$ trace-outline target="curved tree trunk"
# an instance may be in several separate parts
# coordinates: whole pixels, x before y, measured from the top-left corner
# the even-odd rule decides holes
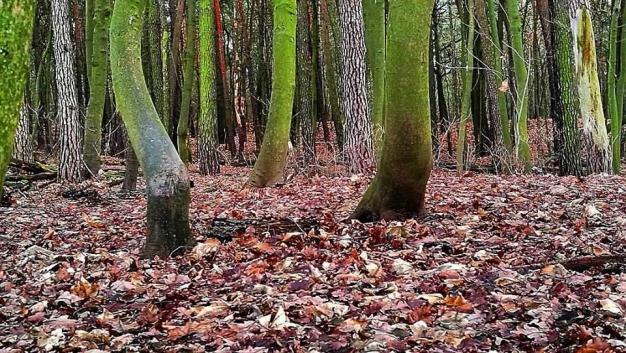
[[[384,219],[398,219],[423,213],[426,187],[432,166],[431,138],[429,100],[429,67],[430,23],[434,0],[396,0],[389,4],[389,24],[387,30],[386,80],[385,85],[386,96],[384,125],[385,135],[380,163],[377,174],[351,217],[364,221]]]
[[[369,107],[368,103],[365,58],[365,46],[362,4],[361,0],[339,0],[339,20],[341,28],[340,35],[341,59],[340,63],[341,107],[345,119],[344,124],[344,153],[348,173],[363,173],[369,170],[375,163],[375,159],[372,142],[372,126],[368,114]]]
[[[30,60],[29,54],[31,41],[35,8],[35,2],[28,0],[6,0],[0,3],[0,27],[4,33],[0,38],[0,47],[4,52],[12,55],[0,55],[0,65],[3,69],[3,73],[0,77],[0,123],[0,199],[2,198],[5,175],[11,156],[15,133],[20,117],[20,108],[23,104],[23,96],[26,85]]]
[[[147,235],[144,256],[151,257],[156,255],[165,258],[181,247],[191,243],[189,222],[190,183],[188,173],[159,118],[148,92],[140,62],[141,51],[140,47],[143,21],[143,13],[147,0],[123,0],[115,3],[111,24],[111,68],[118,109],[124,120],[129,136],[146,179],[147,203]]]
[[[94,10],[93,22],[92,44],[91,55],[87,57],[88,61],[89,87],[90,94],[85,121],[84,141],[83,148],[83,157],[88,171],[93,175],[97,175],[101,163],[100,158],[103,114],[106,98],[108,67],[109,29],[111,10],[112,12],[112,4],[110,0],[93,0]]]
[[[295,87],[295,61],[296,49],[295,40],[296,30],[297,8],[295,0],[273,0],[274,7],[273,58],[272,89],[268,122],[265,130],[261,151],[249,178],[247,184],[254,187],[264,187],[283,183],[283,170],[285,166],[288,146]]]
[[[76,84],[76,75],[74,46],[70,37],[70,21],[67,0],[52,0],[51,5],[52,10],[53,48],[55,63],[55,79],[57,91],[57,118],[59,125],[60,152],[58,174],[58,181],[63,182],[78,182],[82,180],[83,162],[81,156],[81,137],[78,98]]]
[[[217,132],[216,98],[214,75],[215,66],[214,61],[214,41],[215,29],[213,4],[211,0],[200,0],[199,8],[200,12],[199,25],[200,71],[200,114],[198,123],[199,135],[199,167],[202,174],[217,175],[220,171]]]
[[[188,141],[189,133],[189,125],[191,102],[196,53],[196,32],[195,28],[196,18],[196,0],[187,0],[186,24],[187,42],[184,55],[184,85],[182,91],[182,97],[181,110],[177,128],[177,147],[182,161],[187,165],[190,160],[190,154]]]

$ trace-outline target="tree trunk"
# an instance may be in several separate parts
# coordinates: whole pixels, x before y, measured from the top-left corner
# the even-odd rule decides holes
[[[2,198],[5,175],[11,155],[15,132],[20,118],[20,108],[23,104],[23,96],[27,81],[30,58],[29,54],[32,35],[35,6],[35,2],[27,0],[7,0],[0,3],[0,26],[3,30],[3,34],[0,38],[0,46],[4,53],[10,53],[10,55],[0,55],[0,66],[5,70],[0,77],[0,126],[0,199]]]
[[[609,139],[606,128],[598,75],[595,42],[590,13],[586,8],[582,7],[576,11],[576,17],[572,19],[572,28],[575,40],[574,44],[576,73],[580,103],[580,109],[583,122],[583,136],[586,145],[589,173],[609,173],[611,164]]]
[[[196,0],[187,0],[186,25],[187,42],[184,55],[184,85],[182,91],[182,95],[181,110],[177,128],[177,145],[180,157],[184,164],[188,164],[190,160],[190,153],[188,140],[189,136],[189,126],[191,102],[193,86],[193,82],[196,53]]]
[[[200,12],[199,25],[200,71],[200,113],[198,125],[199,133],[199,166],[201,174],[216,175],[220,172],[217,132],[216,97],[214,77],[215,69],[215,56],[214,45],[215,31],[214,12],[212,0],[200,0],[199,8]]]
[[[498,23],[498,12],[495,3],[496,0],[487,0],[487,16],[489,23],[489,29],[491,37],[491,43],[493,43],[493,61],[496,78],[496,85],[502,85],[505,81],[508,82],[508,81],[502,67],[502,62],[504,54],[501,47],[499,28]],[[507,152],[510,153],[512,150],[512,143],[510,133],[510,121],[507,106],[506,95],[508,92],[504,89],[498,89],[497,94],[498,108],[500,119],[500,129],[502,132],[502,139]]]
[[[372,130],[377,160],[379,161],[382,147],[382,143],[384,135],[383,126],[385,71],[385,42],[386,12],[385,8],[386,0],[363,0],[363,14],[365,25],[366,58],[369,75],[371,82],[371,100]]]
[[[300,118],[303,142],[302,146],[306,168],[315,164],[315,130],[311,96],[315,88],[311,83],[312,65],[311,42],[309,19],[309,10],[308,1],[304,0],[297,0],[298,9],[297,38],[297,91],[297,108],[296,115]]]
[[[145,176],[147,193],[147,235],[144,256],[149,257],[157,255],[162,258],[166,258],[181,247],[189,245],[191,241],[189,222],[190,183],[188,173],[160,120],[149,95],[140,64],[141,51],[140,47],[143,22],[143,13],[147,0],[116,1],[111,22],[111,65],[113,81],[117,102],[117,107],[123,118],[132,144]]]
[[[484,54],[484,62],[487,69],[484,71],[486,88],[485,90],[487,109],[489,120],[493,134],[491,141],[491,154],[497,167],[500,168],[504,166],[508,151],[504,143],[504,137],[502,129],[501,111],[499,108],[499,103],[497,95],[498,89],[501,83],[498,80],[496,69],[496,60],[500,60],[498,55],[495,54],[496,47],[492,42],[493,37],[491,31],[490,24],[487,15],[488,13],[487,0],[478,0],[476,4],[476,17],[480,30],[481,42],[485,44],[482,47]]]
[[[217,53],[219,66],[218,71],[220,75],[220,80],[222,88],[222,98],[224,105],[225,119],[225,134],[227,149],[231,152],[231,157],[235,157],[237,147],[235,141],[235,122],[233,102],[231,98],[226,62],[223,25],[220,5],[219,4],[219,0],[214,0],[214,6],[217,36]]]
[[[624,101],[626,93],[626,0],[622,0],[620,17],[618,23],[620,29],[619,38],[619,60],[618,58],[619,70],[618,79],[616,87],[617,105],[617,109],[619,118],[623,125],[624,105]],[[624,140],[622,135],[621,140]]]
[[[30,138],[29,130],[30,126],[29,122],[29,107],[24,98],[24,103],[23,103],[19,113],[19,121],[15,138],[13,153],[13,158],[32,163],[34,162],[32,141]]]
[[[466,32],[463,50],[464,64],[465,68],[463,72],[461,104],[461,113],[459,125],[457,146],[456,153],[456,162],[457,170],[460,174],[465,168],[466,142],[466,125],[471,115],[471,98],[474,58],[473,54],[474,50],[475,27],[474,4],[474,0],[468,0],[467,3],[466,15],[464,20],[466,27]]]
[[[618,36],[618,25],[619,21],[621,0],[613,0],[610,32],[607,82],[608,102],[608,111],[611,124],[612,165],[613,174],[619,174],[621,161],[621,137],[622,119],[621,112],[618,111],[617,91],[616,83],[617,77],[617,58]]]
[[[524,56],[523,35],[522,24],[519,12],[519,0],[507,0],[507,5],[506,12],[509,20],[509,24],[511,41],[512,58],[514,70],[516,87],[515,107],[516,121],[515,129],[517,151],[517,155],[526,172],[530,171],[532,167],[531,154],[530,147],[528,143],[527,120],[528,112],[529,93],[528,86],[528,73]]]
[[[424,213],[424,202],[426,187],[432,165],[428,80],[430,33],[430,23],[434,0],[397,0],[389,3],[389,20],[387,30],[386,78],[385,85],[386,96],[384,125],[385,135],[380,165],[377,173],[351,217],[363,221],[375,221],[381,219],[398,219]]]
[[[90,93],[85,122],[84,140],[83,149],[83,157],[87,170],[93,175],[97,175],[100,168],[101,139],[102,133],[102,121],[105,102],[106,98],[108,66],[109,32],[110,17],[112,9],[112,4],[110,0],[94,0],[93,5],[94,5],[92,27],[93,31],[91,35],[92,46],[95,50],[91,49],[91,54],[88,58],[89,89]]]
[[[336,72],[337,62],[337,58],[338,53],[335,45],[332,45],[329,33],[335,22],[331,19],[330,12],[327,5],[327,0],[320,0],[320,17],[321,21],[324,25],[321,26],[321,34],[322,52],[325,80],[328,91],[328,98],[331,108],[331,116],[336,134],[338,147],[341,151],[344,145],[344,117],[339,106],[338,83]]]
[[[362,6],[361,0],[339,0],[339,20],[341,28],[340,34],[341,40],[341,73],[340,77],[341,91],[340,107],[345,118],[344,125],[344,154],[348,173],[365,173],[375,164],[375,159],[372,142],[372,128],[371,121],[368,115],[369,106],[368,101],[365,60],[365,45]]]
[[[55,63],[55,77],[57,92],[57,119],[59,123],[60,153],[58,173],[58,181],[63,182],[78,182],[82,180],[83,162],[81,155],[81,139],[80,122],[77,90],[74,46],[70,37],[70,19],[67,0],[51,0],[53,36],[54,40],[53,47]]]
[[[122,189],[126,191],[135,191],[136,189],[138,174],[139,162],[131,144],[129,143],[126,151],[125,160],[125,171]]]
[[[296,0],[273,0],[274,8],[273,53],[273,61],[272,88],[269,117],[263,139],[261,151],[249,178],[247,184],[256,187],[264,187],[283,183],[283,171],[286,161],[295,84],[295,63],[296,47],[295,42],[297,15]]]

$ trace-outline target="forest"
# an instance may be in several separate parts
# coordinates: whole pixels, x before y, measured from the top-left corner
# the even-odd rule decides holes
[[[624,177],[626,72],[626,0],[0,0],[0,353],[53,352],[626,352],[626,181]]]

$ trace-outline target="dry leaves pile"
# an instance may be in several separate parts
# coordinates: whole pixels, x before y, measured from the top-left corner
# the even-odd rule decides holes
[[[501,177],[433,172],[427,199],[428,217],[401,223],[362,224],[345,220],[370,180],[366,178],[297,178],[285,187],[265,190],[240,190],[248,170],[225,167],[225,174],[215,179],[194,175],[191,218],[198,245],[181,258],[149,261],[138,257],[143,243],[145,198],[139,193],[127,196],[101,186],[98,190],[104,201],[98,204],[63,199],[53,187],[20,195],[14,208],[0,208],[0,347],[0,352],[62,351],[223,352],[386,352],[391,351],[458,352],[613,352],[626,351],[626,272],[622,263],[574,272],[555,262],[581,255],[626,254],[626,183],[622,177],[596,176],[584,180],[546,176]],[[241,219],[316,219],[320,227],[285,233],[251,227],[234,235],[234,241],[225,244],[205,236],[214,217]]]

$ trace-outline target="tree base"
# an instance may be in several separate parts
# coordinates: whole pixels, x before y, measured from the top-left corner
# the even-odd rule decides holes
[[[143,255],[146,259],[156,256],[164,259],[193,245],[189,224],[190,185],[189,178],[185,170],[183,173],[162,172],[156,175],[147,182],[147,222],[148,226],[146,243]]]
[[[356,209],[349,218],[356,219],[362,222],[374,222],[382,220],[390,221],[395,220],[403,220],[418,216],[425,215],[424,201],[425,195],[426,183],[419,183],[419,185],[406,185],[395,189],[385,188],[382,180],[377,178],[372,183],[364,195]]]

